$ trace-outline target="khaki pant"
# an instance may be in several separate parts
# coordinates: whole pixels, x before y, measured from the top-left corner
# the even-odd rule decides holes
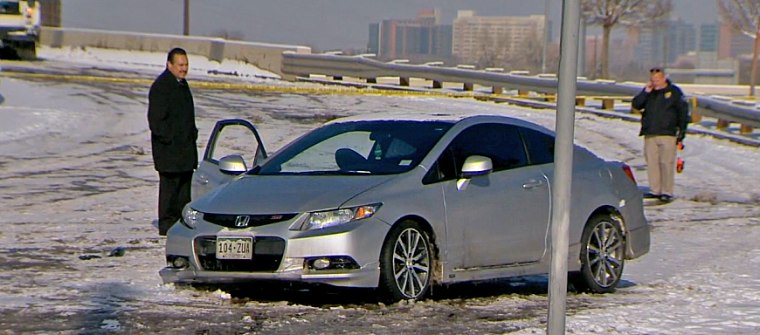
[[[650,190],[654,194],[662,194],[673,195],[675,171],[676,149],[676,136],[645,136],[644,146]]]

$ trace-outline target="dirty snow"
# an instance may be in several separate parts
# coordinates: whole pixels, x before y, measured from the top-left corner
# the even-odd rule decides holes
[[[434,299],[385,306],[366,298],[363,293],[326,291],[264,290],[243,297],[231,291],[194,289],[162,283],[157,271],[164,266],[163,243],[153,223],[157,198],[157,176],[152,166],[146,117],[147,87],[112,83],[81,83],[1,77],[0,86],[0,187],[3,213],[0,220],[0,334],[129,334],[133,333],[196,334],[335,334],[339,333],[384,334],[544,334],[548,302],[545,276],[436,288]],[[760,215],[760,149],[704,136],[689,136],[683,154],[687,169],[677,176],[677,201],[667,206],[647,207],[647,216],[653,226],[651,253],[626,264],[623,284],[614,295],[568,294],[567,334],[760,334]],[[275,150],[291,139],[333,117],[371,113],[379,109],[412,113],[423,110],[455,111],[465,109],[519,116],[553,128],[554,113],[472,100],[425,97],[312,95],[247,91],[194,90],[202,149],[215,120],[240,116],[257,123],[269,151]],[[640,185],[647,184],[638,124],[584,114],[576,114],[576,141],[607,159],[622,160],[633,167]],[[144,55],[152,61],[141,61],[132,53],[96,53],[91,56],[63,50],[42,50],[46,61],[24,66],[35,68],[69,68],[78,71],[89,68],[134,69],[137,65],[156,76],[163,67],[163,55]],[[206,74],[211,66],[191,57],[191,87],[194,72]],[[234,65],[242,73],[260,73],[253,67]],[[126,250],[122,257],[107,256],[117,246]]]

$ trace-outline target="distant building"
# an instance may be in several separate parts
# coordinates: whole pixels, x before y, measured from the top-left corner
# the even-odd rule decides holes
[[[415,19],[391,19],[369,25],[369,41],[367,51],[375,54],[382,59],[437,59],[441,60],[451,58],[451,25],[440,25],[440,10],[436,9],[421,10]]]
[[[717,24],[703,24],[700,26],[699,41],[699,51],[706,52],[714,52],[718,50],[719,42],[719,28]]]
[[[636,27],[630,29],[638,32],[638,45],[634,52],[635,52],[634,58],[642,65],[655,65],[666,66],[677,60],[680,55],[686,54],[697,49],[697,36],[695,27],[691,24],[687,24],[682,19],[667,21],[664,27],[646,27],[642,28]]]
[[[474,11],[459,11],[453,23],[452,54],[462,62],[473,64],[478,64],[489,58],[505,60],[510,60],[527,55],[535,56],[537,52],[540,59],[544,41],[544,32],[545,21],[543,16],[536,15],[519,17],[505,16],[476,16]]]

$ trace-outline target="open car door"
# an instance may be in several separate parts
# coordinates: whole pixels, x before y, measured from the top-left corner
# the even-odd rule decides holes
[[[254,125],[244,119],[229,119],[218,121],[210,135],[203,157],[193,176],[191,192],[193,201],[217,186],[230,181],[243,174],[248,170],[261,163],[267,156],[266,152],[260,137]]]

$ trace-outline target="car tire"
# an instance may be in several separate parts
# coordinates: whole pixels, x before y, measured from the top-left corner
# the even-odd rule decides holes
[[[607,214],[593,216],[587,223],[582,234],[580,255],[581,267],[580,272],[570,274],[570,278],[573,285],[579,292],[604,293],[609,293],[613,292],[621,279],[624,267],[625,241],[620,224]]]
[[[414,300],[424,298],[430,290],[432,269],[432,250],[430,240],[427,233],[423,230],[419,224],[413,221],[407,220],[394,226],[383,244],[380,260],[381,271],[380,276],[380,291],[382,299],[389,302],[395,302],[401,300]]]

